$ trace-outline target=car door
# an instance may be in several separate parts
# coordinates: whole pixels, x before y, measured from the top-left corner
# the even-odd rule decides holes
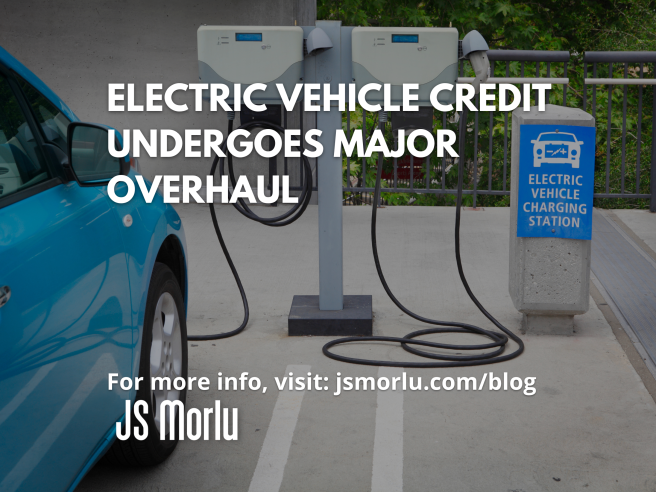
[[[0,328],[0,490],[62,490],[67,488],[116,421],[123,415],[127,393],[107,390],[108,373],[118,373],[120,377],[131,375],[133,345],[130,296],[126,257],[119,232],[120,225],[107,197],[96,187],[81,187],[74,181],[66,182],[62,168],[55,161],[51,144],[65,151],[67,118],[54,105],[20,77],[3,69],[0,64],[0,229]]]

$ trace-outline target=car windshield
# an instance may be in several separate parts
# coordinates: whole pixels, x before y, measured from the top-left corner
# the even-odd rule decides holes
[[[539,136],[539,141],[557,141],[572,142],[576,142],[575,138],[572,134],[558,133],[546,133]]]

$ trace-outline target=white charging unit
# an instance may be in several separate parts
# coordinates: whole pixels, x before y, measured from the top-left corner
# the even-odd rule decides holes
[[[220,83],[228,85],[230,89],[230,95],[226,100],[229,104],[233,104],[233,85],[237,83],[241,84],[242,93],[249,84],[262,83],[267,85],[266,91],[254,91],[250,99],[257,104],[281,104],[281,99],[275,84],[284,84],[287,94],[291,94],[295,85],[303,82],[303,28],[296,26],[204,26],[199,27],[197,34],[198,48],[199,80],[203,83]]]
[[[352,77],[358,91],[368,83],[391,84],[391,103],[396,104],[402,103],[402,83],[419,83],[418,100],[414,105],[430,106],[430,92],[435,85],[442,83],[456,84],[458,76],[458,31],[454,28],[365,27],[355,27],[352,33]],[[370,104],[383,104],[383,91],[368,91],[366,99]],[[443,91],[439,93],[438,100],[445,105],[455,102],[455,91]]]

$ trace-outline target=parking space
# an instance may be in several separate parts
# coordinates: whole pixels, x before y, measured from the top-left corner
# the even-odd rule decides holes
[[[498,490],[651,490],[656,484],[655,458],[656,406],[594,302],[586,315],[576,317],[576,333],[573,337],[523,336],[527,350],[520,358],[498,365],[446,370],[406,370],[407,377],[422,378],[423,387],[433,378],[485,377],[536,377],[536,395],[526,397],[522,391],[490,391],[488,379],[480,390],[350,391],[334,397],[336,375],[376,378],[392,370],[342,364],[321,355],[324,338],[287,338],[286,319],[293,294],[317,292],[317,258],[316,207],[288,228],[272,230],[242,219],[232,208],[219,207],[219,219],[249,297],[252,319],[244,334],[223,341],[189,343],[190,375],[214,377],[220,372],[234,377],[246,372],[261,379],[268,392],[228,391],[189,392],[188,404],[195,408],[212,407],[218,398],[224,408],[239,408],[239,439],[235,441],[183,441],[168,462],[148,470],[127,470],[98,466],[84,480],[79,490],[287,490]],[[453,208],[382,208],[379,217],[381,258],[392,288],[402,301],[423,314],[486,325],[457,280],[452,247]],[[236,287],[213,236],[206,206],[179,206],[189,241],[190,266],[189,333],[231,330],[241,320],[242,308]],[[521,321],[507,294],[508,209],[489,209],[463,213],[463,256],[467,277],[482,303],[516,333]],[[373,294],[376,334],[399,335],[419,328],[419,324],[397,311],[378,282],[368,243],[369,207],[344,208],[345,294]],[[274,377],[283,377],[291,364],[328,378],[329,391],[306,391],[294,398],[276,388]],[[398,360],[412,360],[401,348],[381,345],[338,348],[341,353]]]

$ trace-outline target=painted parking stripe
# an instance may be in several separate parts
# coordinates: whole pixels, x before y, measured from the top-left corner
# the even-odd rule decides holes
[[[256,468],[250,484],[249,492],[278,492],[282,483],[284,471],[288,458],[293,436],[305,391],[289,391],[287,387],[279,392],[275,407],[260,454]],[[303,375],[310,371],[311,366],[303,365],[290,365],[286,367],[285,377],[291,372],[295,375]]]
[[[372,484],[371,488],[372,492],[399,492],[403,490],[403,420],[404,416],[403,403],[403,393],[399,387],[395,392],[390,389],[385,391],[377,390],[377,404],[373,455]],[[378,378],[385,377],[389,379],[395,377],[402,377],[403,368],[381,367],[378,373]]]
[[[118,372],[116,363],[112,354],[103,354],[96,362],[75,391],[44,431],[36,440],[32,446],[21,458],[11,471],[0,484],[0,490],[13,490],[18,488],[40,462],[61,434],[91,393],[102,381],[106,381],[107,375],[110,371]]]
[[[0,410],[0,425],[20,406],[27,397],[47,375],[57,362],[56,362],[42,366],[27,383],[6,406]]]

